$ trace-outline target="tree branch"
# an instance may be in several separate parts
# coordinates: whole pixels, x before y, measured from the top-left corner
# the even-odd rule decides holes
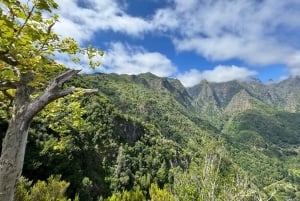
[[[8,53],[10,52],[8,51],[0,51],[0,60],[1,60],[8,64],[12,66],[16,66],[20,63]]]
[[[18,84],[18,82],[4,81],[0,81],[0,91],[2,91],[10,89],[16,89]]]
[[[82,90],[85,94],[89,94],[94,93],[98,91],[97,89],[80,89],[73,87],[68,89],[62,90],[59,89],[59,85],[60,86],[65,82],[80,72],[80,70],[77,70],[71,69],[62,74],[55,78],[53,80],[45,90],[45,92],[32,102],[29,105],[27,109],[27,118],[31,119],[48,104],[57,99],[68,95],[73,93],[76,91]]]
[[[35,8],[35,6],[33,6],[30,11],[29,11],[27,16],[24,22],[20,28],[18,30],[16,34],[16,38],[18,38],[20,36],[21,32],[24,28],[28,22],[33,13],[33,12]],[[14,41],[13,40],[9,46],[11,46]]]
[[[51,33],[51,31],[56,22],[57,21],[54,22],[48,27],[47,32],[47,37],[44,41],[39,50],[42,51],[48,42],[48,41],[50,37],[49,36]]]
[[[98,90],[96,89],[86,89],[74,88],[75,87],[68,89],[60,91],[59,91],[56,93],[54,94],[59,98],[60,98],[68,95],[73,93],[74,92],[79,91],[83,91],[85,95],[86,94],[92,94],[98,92]]]
[[[49,91],[54,90],[58,88],[60,86],[65,82],[70,79],[74,76],[80,72],[80,70],[77,70],[71,69],[69,70],[68,70],[62,74],[57,77],[53,79],[52,83],[47,87],[46,92],[47,90]]]

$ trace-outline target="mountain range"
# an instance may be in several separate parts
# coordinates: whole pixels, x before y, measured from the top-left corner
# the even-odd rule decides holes
[[[25,177],[34,181],[47,179],[51,174],[59,174],[71,184],[67,194],[72,197],[79,192],[80,200],[99,200],[98,197],[118,196],[122,193],[136,189],[141,189],[145,197],[149,199],[148,190],[153,182],[164,188],[178,200],[271,200],[275,201],[300,200],[300,83],[300,77],[292,77],[277,83],[264,84],[258,80],[236,81],[213,83],[203,80],[199,84],[186,89],[178,79],[158,77],[150,73],[134,75],[103,74],[80,75],[66,84],[87,88],[95,88],[100,91],[91,97],[83,98],[80,102],[83,108],[83,122],[76,123],[77,127],[68,122],[68,115],[73,113],[67,109],[60,109],[60,115],[54,115],[52,120],[47,120],[41,115],[34,120],[29,138],[23,173]],[[6,123],[3,117],[0,121],[1,132],[5,130]],[[67,126],[63,126],[65,121]]]
[[[252,182],[262,190],[269,193],[270,197],[275,200],[299,199],[300,181],[299,163],[300,125],[300,77],[292,77],[277,83],[269,83],[265,84],[255,79],[244,81],[232,81],[221,83],[211,83],[204,80],[199,84],[186,89],[177,79],[158,77],[150,73],[137,75],[129,75],[103,74],[91,75],[89,79],[94,81],[94,86],[107,95],[121,108],[123,112],[128,113],[153,124],[161,130],[162,134],[183,146],[187,142],[188,136],[199,135],[199,133],[224,139],[227,148],[233,161],[250,177]],[[155,123],[155,119],[163,119],[159,121]],[[137,103],[132,105],[132,101]]]

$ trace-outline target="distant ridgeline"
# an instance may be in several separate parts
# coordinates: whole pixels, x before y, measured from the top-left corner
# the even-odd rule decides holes
[[[251,80],[246,82],[234,81],[219,83],[202,82],[192,88],[186,88],[176,79],[158,77],[150,73],[136,75],[98,74],[79,76],[68,84],[88,88],[96,88],[100,91],[95,95],[79,98],[82,109],[82,119],[76,125],[68,123],[68,116],[72,111],[61,111],[45,121],[42,114],[34,120],[28,141],[23,175],[34,183],[39,180],[46,180],[52,175],[61,175],[61,179],[70,183],[65,196],[73,198],[77,195],[82,200],[185,200],[229,200],[300,200],[300,112],[300,77],[294,77],[278,83],[264,84],[257,80]],[[0,118],[0,135],[4,134],[6,126],[5,118]]]

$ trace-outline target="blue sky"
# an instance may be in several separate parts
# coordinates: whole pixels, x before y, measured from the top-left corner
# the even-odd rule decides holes
[[[266,82],[270,79],[277,81],[300,74],[300,0],[295,0],[76,0],[58,1],[60,8],[58,12],[61,20],[55,27],[56,31],[63,36],[72,36],[83,46],[89,43],[105,51],[105,55],[102,59],[102,65],[97,71],[106,73],[135,74],[151,72],[159,76],[178,78],[185,86],[192,86],[204,79],[214,82],[222,82],[236,79],[243,80],[254,77]],[[86,67],[85,71],[90,72]]]

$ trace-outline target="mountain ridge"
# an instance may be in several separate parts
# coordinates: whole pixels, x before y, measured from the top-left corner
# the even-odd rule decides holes
[[[152,183],[157,183],[161,188],[167,184],[169,191],[179,200],[210,200],[203,197],[208,192],[213,193],[215,200],[261,200],[284,201],[290,199],[300,199],[300,148],[300,138],[299,87],[300,79],[295,77],[278,83],[266,84],[256,80],[246,82],[234,81],[219,83],[211,83],[204,80],[192,88],[185,88],[178,79],[161,77],[148,73],[138,75],[98,74],[80,75],[66,84],[81,87],[98,89],[98,93],[80,100],[84,113],[82,125],[79,129],[68,124],[67,128],[72,127],[69,133],[63,133],[51,127],[51,123],[38,116],[32,124],[23,174],[31,180],[45,179],[52,174],[62,174],[63,179],[71,182],[71,195],[78,191],[85,192],[80,198],[88,197],[92,200],[98,200],[99,195],[105,197],[140,188],[148,199],[148,191]],[[0,128],[6,128],[5,119],[0,119]],[[90,182],[88,189],[83,183],[87,178]],[[237,194],[241,195],[242,199],[233,199]],[[64,110],[59,116],[69,115]],[[74,171],[66,171],[70,165]],[[186,192],[196,192],[187,196]],[[52,121],[57,124],[58,117]],[[244,196],[247,191],[250,197]],[[216,182],[217,186],[210,186]]]
[[[292,112],[296,112],[300,111],[299,103],[300,99],[299,95],[300,93],[300,77],[292,77],[278,83],[264,84],[258,80],[244,81],[238,81],[236,80],[227,82],[219,83],[212,83],[205,81],[201,81],[201,83],[190,88],[187,88],[187,90],[194,99],[193,101],[195,105],[200,107],[200,110],[205,111],[205,106],[200,106],[196,102],[201,102],[206,104],[214,104],[218,109],[221,113],[225,111],[227,106],[230,102],[239,92],[243,91],[247,93],[247,94],[263,104],[280,110]],[[207,94],[200,89],[207,88],[208,87],[210,88],[213,99],[207,100]],[[241,105],[241,107],[246,107],[245,105]]]

